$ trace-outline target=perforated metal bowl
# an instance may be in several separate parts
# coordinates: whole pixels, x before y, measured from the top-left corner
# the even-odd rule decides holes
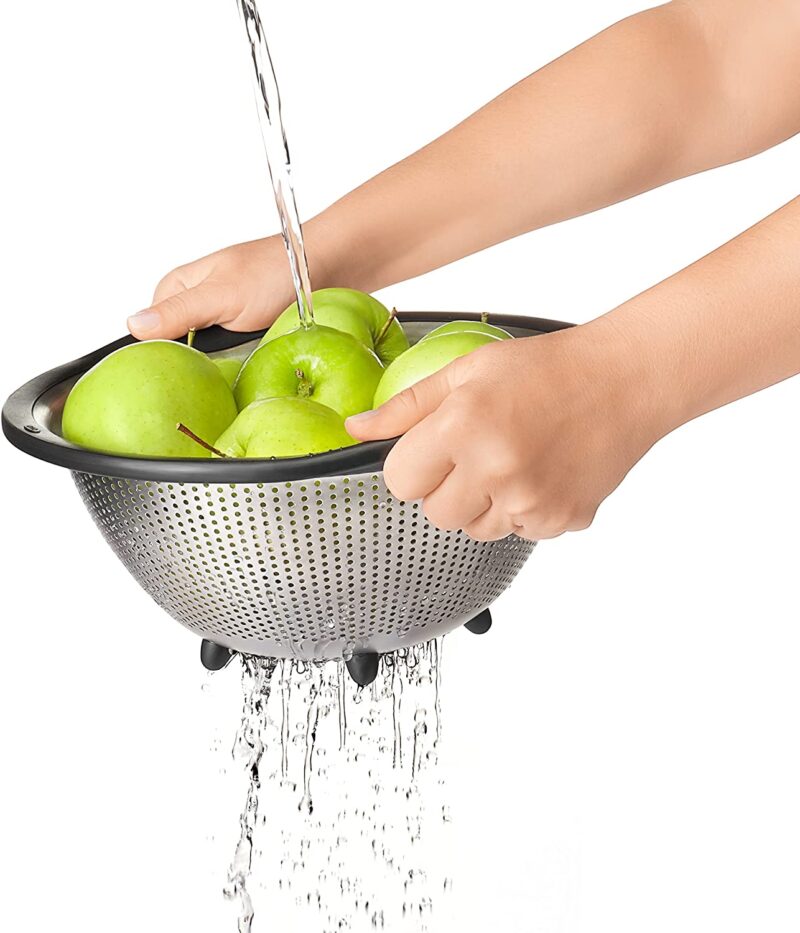
[[[419,503],[398,502],[386,489],[381,468],[393,442],[365,444],[340,452],[281,460],[162,460],[104,455],[73,446],[60,437],[60,417],[67,394],[79,376],[107,354],[132,341],[127,338],[33,380],[13,395],[3,410],[3,430],[10,441],[28,454],[71,469],[77,488],[103,536],[134,577],[163,609],[212,645],[250,655],[323,659],[373,657],[441,635],[477,617],[510,585],[535,546],[514,536],[488,544],[474,541],[461,532],[440,532],[424,519]],[[212,354],[247,356],[261,334],[233,334],[215,328],[199,334],[195,346]],[[558,322],[499,316],[493,319],[520,337],[539,334],[569,326]],[[412,341],[454,315],[401,314]]]

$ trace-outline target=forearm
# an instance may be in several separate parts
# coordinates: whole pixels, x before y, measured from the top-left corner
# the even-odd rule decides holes
[[[679,274],[591,323],[527,339],[491,341],[406,389],[375,410],[348,420],[348,431],[361,441],[401,436],[386,461],[383,473],[391,493],[401,500],[423,499],[425,515],[439,528],[463,530],[481,540],[495,540],[513,533],[535,540],[587,527],[601,502],[617,487],[634,464],[662,437],[689,419],[800,372],[800,202],[799,198],[735,240]]]
[[[800,197],[710,255],[588,325],[601,341],[607,337],[618,345],[622,366],[630,371],[630,384],[644,416],[653,426],[653,439],[700,415],[800,373]]]
[[[624,20],[522,81],[441,138],[348,195],[309,224],[310,250],[318,241],[333,274],[348,280],[319,284],[350,284],[370,291],[419,274],[522,233],[597,209],[683,176],[749,155],[782,140],[800,129],[800,76],[795,53],[800,32],[800,5],[794,0],[698,0],[668,4]]]

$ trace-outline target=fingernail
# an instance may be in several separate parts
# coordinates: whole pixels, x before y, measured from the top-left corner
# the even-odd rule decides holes
[[[351,426],[356,427],[365,423],[372,419],[377,414],[377,410],[373,409],[348,417],[345,422],[345,427]]]
[[[160,315],[154,310],[148,309],[139,312],[127,319],[128,327],[133,331],[141,333],[145,333],[156,328],[160,321]]]

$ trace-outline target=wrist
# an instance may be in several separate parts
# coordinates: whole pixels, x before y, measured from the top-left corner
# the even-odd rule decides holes
[[[371,182],[336,202],[306,224],[313,244],[312,249],[319,254],[320,277],[333,286],[348,287],[371,293],[390,285],[413,277],[443,262],[420,262],[418,252],[425,252],[430,244],[431,223],[424,223],[414,205],[406,205],[396,194],[376,191]]]
[[[612,312],[584,325],[598,377],[605,387],[607,404],[616,411],[619,423],[623,425],[625,431],[633,434],[643,453],[684,421],[680,413],[679,395],[660,355],[659,345],[644,316],[629,316]]]
[[[347,217],[334,205],[304,224],[304,237],[313,289],[344,287],[367,292],[377,290],[381,285],[377,283],[371,269],[369,247],[361,241],[360,232]]]

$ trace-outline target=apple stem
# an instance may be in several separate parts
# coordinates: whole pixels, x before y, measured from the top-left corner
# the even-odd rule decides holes
[[[486,324],[488,324],[489,320],[489,312],[485,312],[487,311],[481,313],[481,318],[480,316],[481,323]]]
[[[227,454],[225,454],[205,441],[183,424],[179,423],[176,427],[178,431],[188,437],[196,443],[213,454],[221,458],[230,459]]]
[[[192,328],[188,331],[187,338],[187,346],[191,349],[193,346],[196,334],[196,328]]]
[[[312,393],[312,383],[307,379],[303,370],[298,369],[294,372],[299,381],[297,391],[298,396],[301,398],[309,398]]]
[[[393,322],[397,316],[397,309],[393,308],[389,315],[389,316],[375,339],[375,346],[377,347],[382,341],[388,332]]]

